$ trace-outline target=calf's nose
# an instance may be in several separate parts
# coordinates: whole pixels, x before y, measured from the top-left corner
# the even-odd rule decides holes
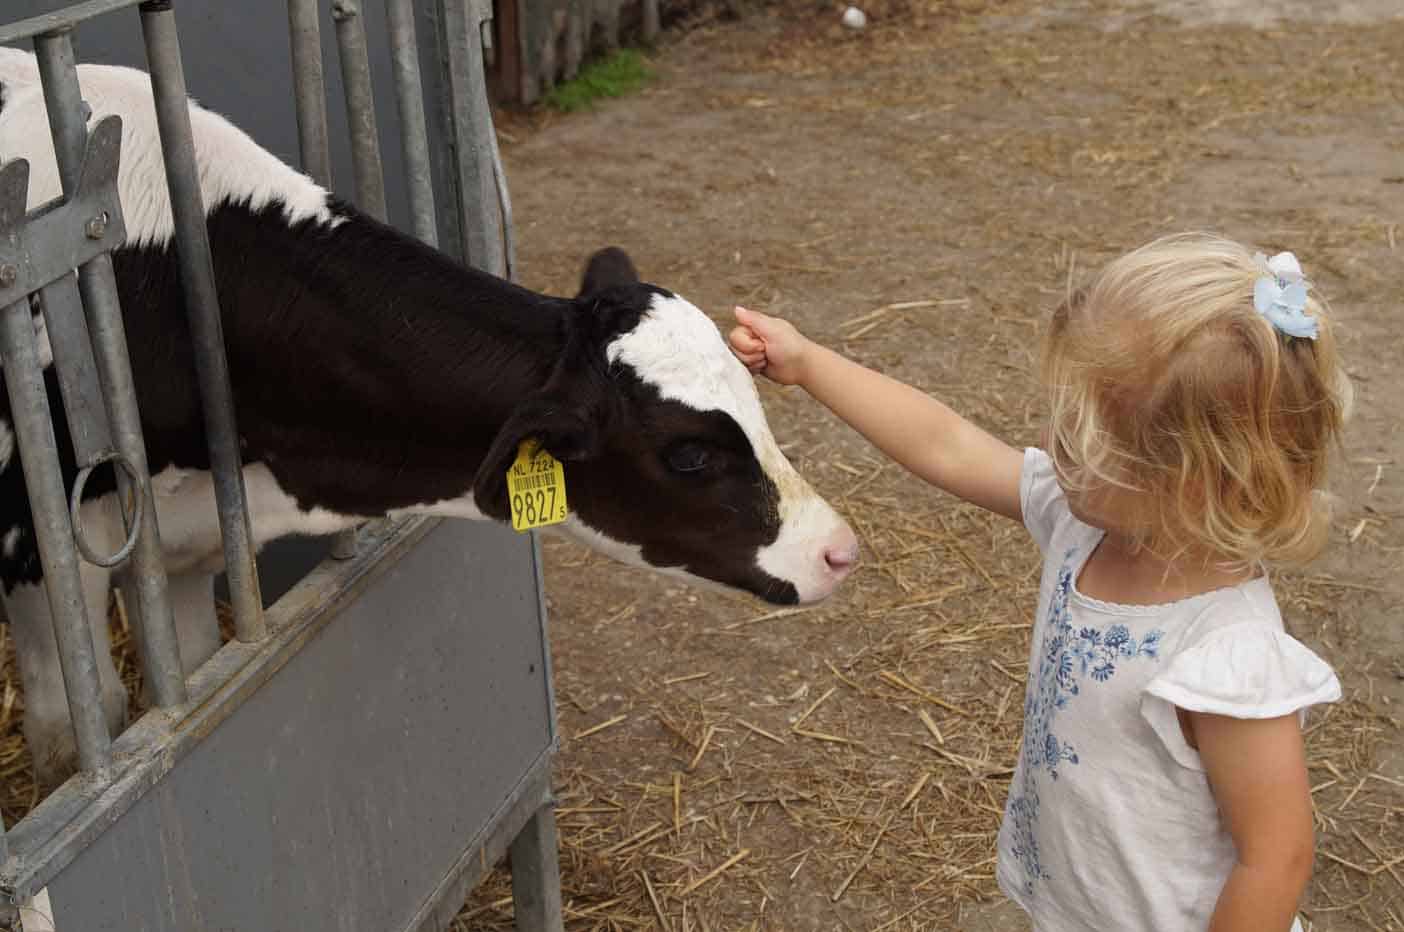
[[[850,529],[845,531],[826,544],[823,550],[823,557],[830,572],[841,578],[849,574],[857,564],[859,557],[859,547],[857,539]]]

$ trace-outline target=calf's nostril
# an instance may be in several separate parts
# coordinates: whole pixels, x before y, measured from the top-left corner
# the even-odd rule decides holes
[[[837,572],[846,572],[852,569],[858,559],[858,550],[856,544],[850,545],[825,547],[824,554],[825,561],[830,570]]]

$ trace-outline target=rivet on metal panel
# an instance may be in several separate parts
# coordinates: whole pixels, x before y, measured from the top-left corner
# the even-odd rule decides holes
[[[86,224],[85,231],[87,237],[94,240],[101,240],[106,233],[109,219],[109,214],[105,211],[99,215],[90,219]]]

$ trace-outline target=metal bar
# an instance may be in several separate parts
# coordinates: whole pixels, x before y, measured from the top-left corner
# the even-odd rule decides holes
[[[176,25],[170,0],[149,0],[139,7],[172,208],[181,279],[194,349],[237,639],[244,641],[257,641],[266,635],[243,478],[240,450],[205,215],[194,156],[193,136]]]
[[[494,122],[491,116],[491,109],[486,97],[486,75],[481,85],[487,115],[485,130],[489,142],[493,176],[497,197],[502,245],[504,251],[502,275],[509,280],[515,280],[516,261],[514,228],[510,195]],[[478,6],[478,14],[481,18],[479,33],[483,38],[483,51],[491,50],[491,24],[494,13],[494,4],[489,0],[481,0]]]
[[[172,609],[168,596],[166,572],[134,382],[111,258],[104,254],[80,269],[80,287],[104,388],[104,395],[117,449],[130,460],[142,485],[142,528],[129,566],[122,578],[127,605],[137,604],[144,680],[157,707],[166,708],[184,703],[188,697]]]
[[[561,932],[564,928],[558,862],[558,842],[554,806],[549,803],[537,810],[511,843],[511,872],[515,926],[521,932]]]
[[[494,179],[498,199],[504,255],[502,276],[509,280],[515,280],[516,263],[515,240],[511,201],[495,128],[490,122],[488,132]]]
[[[364,25],[358,0],[333,0],[331,11],[335,24],[349,128],[356,203],[360,209],[376,219],[385,222],[388,216],[370,65]],[[358,547],[356,529],[350,529],[335,536],[330,555],[335,559],[348,559],[355,555]]]
[[[92,350],[76,282],[71,273],[42,288],[41,299],[71,437],[79,466],[87,465],[111,447]],[[37,37],[34,44],[63,194],[70,199],[76,197],[88,137],[70,32],[66,30]]]
[[[437,246],[437,235],[424,102],[414,18],[413,0],[386,0],[386,10],[394,79],[401,126],[401,139],[413,231],[418,238],[431,245]]]
[[[0,44],[8,44],[17,40],[26,39],[43,34],[71,28],[87,20],[110,12],[137,5],[143,0],[89,0],[54,12],[43,14],[0,26]]]
[[[111,739],[104,718],[96,660],[53,427],[28,300],[20,300],[0,311],[0,352],[33,520],[76,742],[79,767],[86,771],[100,770],[109,763]]]
[[[461,0],[437,0],[442,26],[451,123],[458,156],[456,186],[466,262],[478,268],[501,276],[507,272],[502,235],[499,198],[492,166],[491,146],[492,120],[487,98],[479,26],[486,17],[486,3],[465,3]]]
[[[61,398],[67,418],[68,430],[79,467],[87,465],[112,447],[108,427],[102,415],[103,405],[91,343],[75,276],[71,273],[40,289],[40,299],[61,392]]]
[[[167,595],[166,574],[135,390],[111,258],[105,253],[79,267],[78,284],[86,320],[83,360],[97,369],[103,400],[91,410],[104,410],[102,446],[112,445],[129,461],[140,485],[135,497],[141,506],[140,530],[128,572],[122,575],[128,604],[136,606],[145,681],[157,707],[168,707],[185,702],[187,694],[174,620]],[[88,136],[70,36],[41,36],[35,41],[58,164],[66,198],[75,197],[83,170]],[[90,217],[85,232],[90,239],[107,231],[121,216]],[[123,469],[116,471],[121,503],[132,500],[131,483]],[[51,340],[56,332],[57,308],[50,308],[46,298],[45,309]],[[89,453],[79,451],[79,463],[91,462]]]
[[[332,183],[330,149],[328,138],[326,100],[318,9],[316,0],[288,0],[288,11],[294,87],[301,163],[304,171],[324,188],[330,189]]]
[[[332,0],[332,15],[335,22],[348,115],[356,201],[359,208],[382,222],[386,220],[387,211],[369,60],[364,24],[357,0]]]
[[[549,713],[549,730],[552,750],[559,748],[560,739],[557,715],[557,705],[554,690],[554,677],[549,632],[549,613],[544,580],[544,560],[540,533],[532,533],[532,560],[535,583],[535,593],[537,605],[537,615],[540,621],[540,633],[543,664],[542,680],[544,685],[546,702]]]

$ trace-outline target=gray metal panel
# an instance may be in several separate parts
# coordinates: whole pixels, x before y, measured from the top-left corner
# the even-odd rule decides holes
[[[492,525],[446,520],[368,588],[48,886],[58,929],[91,932],[226,930],[309,932],[320,930],[400,931],[425,907],[425,890],[462,869],[465,844],[501,809],[552,742],[532,543],[528,538]]]

